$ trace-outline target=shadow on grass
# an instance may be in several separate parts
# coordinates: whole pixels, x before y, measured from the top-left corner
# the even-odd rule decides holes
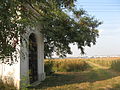
[[[29,87],[33,89],[33,88],[38,89],[45,89],[49,87],[64,86],[62,85],[74,84],[86,82],[93,82],[109,79],[117,76],[119,76],[113,73],[108,70],[104,69],[106,70],[102,69],[96,69],[94,70],[87,71],[81,72],[69,72],[65,73],[63,72],[54,74],[51,76],[47,76],[45,80],[39,85],[35,87]]]

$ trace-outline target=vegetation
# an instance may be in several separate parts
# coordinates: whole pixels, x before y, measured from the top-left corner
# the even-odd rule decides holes
[[[120,58],[118,57],[114,57],[116,58],[102,58],[90,59],[87,61],[93,62],[100,65],[108,67],[113,70],[118,71],[120,71]]]
[[[88,65],[89,64],[84,61],[80,60],[67,60],[61,59],[63,60],[46,60],[45,63],[45,71],[47,75],[51,74],[55,72],[78,72],[86,70],[90,68],[90,66]]]
[[[48,75],[44,81],[39,85],[34,87],[29,87],[28,90],[120,90],[120,76],[119,65],[120,59],[119,57],[117,58],[104,58],[80,59],[60,59],[46,60],[45,63],[45,67],[49,69],[48,71],[52,69],[54,72],[52,75]],[[60,71],[61,65],[61,64],[64,65],[64,63],[69,66],[69,65],[71,62],[73,66],[77,64],[76,63],[81,67],[80,64],[81,66],[83,62],[88,65],[89,65],[90,68],[83,71],[76,71],[80,68],[76,67],[74,72],[74,67],[71,66],[72,70],[73,71],[64,71],[64,67],[61,73]],[[0,90],[15,90],[14,88],[8,85],[2,84],[4,83],[0,83]],[[56,69],[56,65],[60,62],[59,68]],[[105,63],[104,62],[104,60],[106,64],[102,64],[101,62]],[[54,71],[56,70],[58,70],[58,71]],[[50,72],[49,74],[51,74]],[[25,90],[27,90],[26,88]],[[119,63],[116,63],[117,62]]]
[[[119,57],[116,57],[112,58],[99,58],[85,59],[55,59],[51,60],[50,58],[50,60],[46,60],[45,63],[45,70],[47,74],[51,74],[55,72],[77,72],[86,70],[90,68],[89,64],[86,62],[90,61],[88,62],[94,62],[92,63],[98,64],[105,67],[109,68],[116,71],[120,71],[120,67],[119,69],[120,63],[120,59]]]
[[[96,43],[96,39],[98,36],[98,30],[96,29],[101,23],[101,22],[93,17],[87,14],[87,12],[82,9],[76,9],[75,2],[78,0],[0,0],[0,58],[4,58],[10,56],[12,56],[12,52],[16,51],[16,49],[15,48],[19,41],[19,37],[25,33],[25,30],[26,26],[35,27],[39,24],[40,26],[41,24],[41,33],[44,35],[45,39],[45,56],[50,57],[51,57],[53,52],[62,57],[72,53],[69,44],[76,44],[81,51],[81,53],[84,53],[84,47],[87,46],[91,46],[91,45]],[[7,60],[7,62],[11,62],[14,60]]]
[[[72,60],[66,59],[61,59],[59,60],[63,62],[65,61],[69,61],[69,62],[77,60],[78,61],[84,61],[84,60],[88,63],[91,68],[88,70],[87,70],[80,72],[54,72],[56,73],[50,76],[47,76],[46,80],[41,83],[41,84],[36,87],[32,87],[28,89],[32,90],[36,89],[39,90],[120,90],[120,72],[117,71],[117,73],[115,70],[111,70],[111,67],[110,67],[106,65],[107,66],[102,66],[102,64],[99,64],[100,60],[104,60],[105,62],[109,62],[109,60],[111,64],[112,62],[110,61],[119,61],[120,59],[120,58],[97,58],[93,59],[70,59]],[[96,63],[98,60],[98,64],[94,63],[95,61],[96,59]],[[56,60],[52,60],[55,61],[59,61],[57,58]],[[118,67],[117,65],[116,67]]]
[[[88,61],[93,62],[100,65],[108,67],[110,67],[112,63],[120,60],[120,57],[114,57],[108,58],[110,57],[106,58],[97,58],[87,59]]]
[[[50,75],[54,73],[53,68],[53,62],[51,61],[47,61],[46,63],[45,61],[44,68],[46,75]]]
[[[5,84],[0,80],[0,90],[16,90],[16,89],[13,85]]]
[[[115,61],[111,64],[111,69],[115,70],[116,71],[120,72],[120,59]]]

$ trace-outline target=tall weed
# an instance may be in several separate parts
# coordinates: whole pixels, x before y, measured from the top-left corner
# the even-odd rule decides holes
[[[0,90],[18,90],[12,85],[3,83],[1,79],[0,81]]]
[[[98,58],[92,59],[88,59],[88,61],[90,61],[94,63],[99,64],[99,65],[108,67],[113,70],[120,72],[120,57],[115,57],[117,58]]]
[[[86,61],[80,60],[58,60],[60,61],[56,60],[57,61],[53,60],[49,61],[50,60],[46,61],[45,62],[45,69],[46,73],[52,74],[49,72],[76,72],[83,71],[89,68],[90,68],[90,67]]]
[[[111,68],[112,69],[116,71],[120,72],[120,60],[117,60],[113,62],[112,61]]]

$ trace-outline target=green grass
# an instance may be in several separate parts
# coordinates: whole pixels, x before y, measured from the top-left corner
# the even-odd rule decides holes
[[[47,76],[46,80],[44,81],[39,85],[35,87],[30,88],[30,89],[37,90],[120,90],[120,73],[118,73],[109,69],[109,68],[104,67],[94,63],[90,62],[87,63],[93,68],[90,70],[89,70],[81,72],[57,72],[54,74],[50,76]]]
[[[45,71],[47,75],[49,75],[53,73],[54,72],[77,72],[84,71],[90,68],[89,64],[85,61],[81,60],[62,60],[58,61],[52,60],[47,60],[49,61],[45,61]]]
[[[119,70],[120,64],[120,59],[117,59],[117,61],[116,58],[114,60],[108,59],[102,59],[101,61],[96,59],[94,60],[86,60],[83,65],[81,62],[85,61],[83,60],[74,61],[70,60],[71,61],[64,60],[61,62],[60,60],[60,64],[58,61],[56,65],[55,62],[49,63],[47,63],[48,67],[47,68],[48,71],[52,69],[53,69],[55,73],[48,76],[46,78],[42,83],[37,86],[33,87],[29,87],[28,90],[120,90],[120,74]],[[13,89],[9,89],[12,87],[7,86],[7,87],[2,84],[0,84],[0,90],[15,90]],[[64,71],[64,67],[62,71],[63,72],[58,71],[62,69],[60,68],[66,65],[68,66],[73,69],[71,70],[73,71]],[[78,67],[81,65],[85,66],[84,65],[84,64],[89,66],[89,69],[80,70],[74,70],[77,69],[81,69]],[[56,66],[57,64],[57,68],[55,68]],[[77,65],[79,65],[78,66],[74,66]],[[64,65],[63,63],[64,61]],[[73,68],[75,67],[75,69]]]

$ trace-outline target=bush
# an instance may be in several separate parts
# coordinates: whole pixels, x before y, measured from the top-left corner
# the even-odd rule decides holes
[[[112,69],[116,71],[120,72],[120,60],[117,60],[113,62],[112,61],[111,68]]]
[[[60,63],[59,68],[55,68],[58,69],[55,71],[64,72],[77,72],[86,70],[89,66],[85,61],[64,61],[66,62],[61,62],[61,65]]]
[[[61,60],[57,61],[53,60],[55,61],[52,60],[50,61],[46,61],[45,64],[45,71],[47,74],[48,75],[53,73],[54,72],[76,72],[83,71],[89,68],[90,66],[89,67],[88,63],[84,62],[86,61],[78,60],[71,60],[73,61],[69,60],[71,61],[67,60]]]
[[[46,61],[44,66],[46,75],[50,75],[50,74],[54,73],[53,68],[52,70],[53,66],[53,61],[49,61],[51,60],[47,61]]]

